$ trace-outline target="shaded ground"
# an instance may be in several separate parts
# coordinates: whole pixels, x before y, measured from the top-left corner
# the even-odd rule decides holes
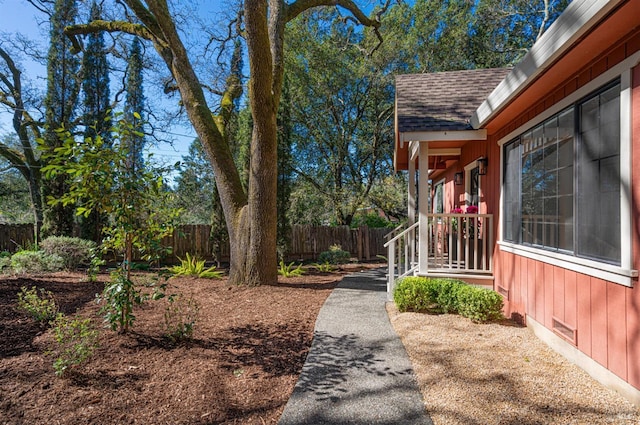
[[[281,278],[278,285],[249,288],[227,286],[226,280],[171,279],[169,293],[181,293],[184,300],[191,298],[197,301],[199,312],[193,341],[174,345],[164,335],[167,300],[151,301],[136,310],[135,330],[125,337],[103,328],[94,299],[103,284],[82,282],[83,274],[59,274],[35,277],[3,277],[0,281],[0,424],[85,424],[89,423],[148,424],[275,424],[294,387],[310,346],[317,313],[332,289],[345,273],[356,271],[361,266],[348,266],[339,273],[311,274],[296,278]],[[93,318],[101,330],[99,350],[90,361],[63,378],[55,378],[50,355],[45,354],[51,347],[51,331],[35,323],[30,317],[16,309],[17,294],[22,286],[44,288],[53,292],[63,312]],[[149,279],[144,274],[139,279]],[[102,282],[108,277],[100,276]]]

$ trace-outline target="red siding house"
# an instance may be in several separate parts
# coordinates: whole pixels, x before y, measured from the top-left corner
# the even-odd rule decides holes
[[[525,323],[543,340],[598,379],[640,405],[640,285],[637,278],[640,265],[640,0],[574,0],[514,69],[488,69],[397,76],[394,168],[408,171],[409,226],[395,232],[389,242],[389,294],[393,291],[395,280],[403,275],[450,276],[492,288],[504,296],[505,314]]]

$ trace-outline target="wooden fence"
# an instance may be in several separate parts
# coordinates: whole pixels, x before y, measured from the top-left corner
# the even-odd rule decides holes
[[[340,245],[341,249],[350,252],[353,257],[361,261],[374,259],[379,255],[387,255],[384,246],[384,235],[388,233],[390,229],[382,229],[363,227],[352,229],[347,226],[320,226],[294,225],[291,230],[290,245],[290,251],[287,255],[287,261],[317,260],[320,253],[327,250],[333,245]],[[227,262],[229,258],[229,245],[224,245],[214,254],[214,245],[211,236],[211,225],[182,225],[177,228],[173,235],[164,239],[162,244],[172,247],[171,260],[177,257],[183,257],[188,253],[209,260],[216,258],[223,262]],[[0,251],[7,251],[14,252],[21,247],[26,247],[34,243],[33,225],[24,224],[22,225],[0,225]]]
[[[33,224],[17,224],[15,225],[0,225],[0,251],[5,251],[14,252],[22,248],[27,248],[33,245],[34,241],[34,228]]]

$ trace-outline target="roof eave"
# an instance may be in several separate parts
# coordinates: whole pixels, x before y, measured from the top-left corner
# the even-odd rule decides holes
[[[558,59],[564,55],[576,42],[598,24],[602,18],[626,0],[574,0],[536,43],[532,47],[524,57],[494,90],[472,115],[470,122],[474,129],[484,128],[488,122],[525,89]]]

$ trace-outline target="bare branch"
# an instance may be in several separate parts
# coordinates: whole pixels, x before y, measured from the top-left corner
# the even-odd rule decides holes
[[[162,46],[166,46],[166,43],[153,35],[144,25],[121,21],[114,21],[96,20],[86,24],[80,24],[65,27],[64,32],[70,39],[73,45],[74,50],[78,52],[82,50],[82,46],[77,37],[78,35],[82,35],[104,31],[109,32],[123,32],[137,36],[149,40]]]

